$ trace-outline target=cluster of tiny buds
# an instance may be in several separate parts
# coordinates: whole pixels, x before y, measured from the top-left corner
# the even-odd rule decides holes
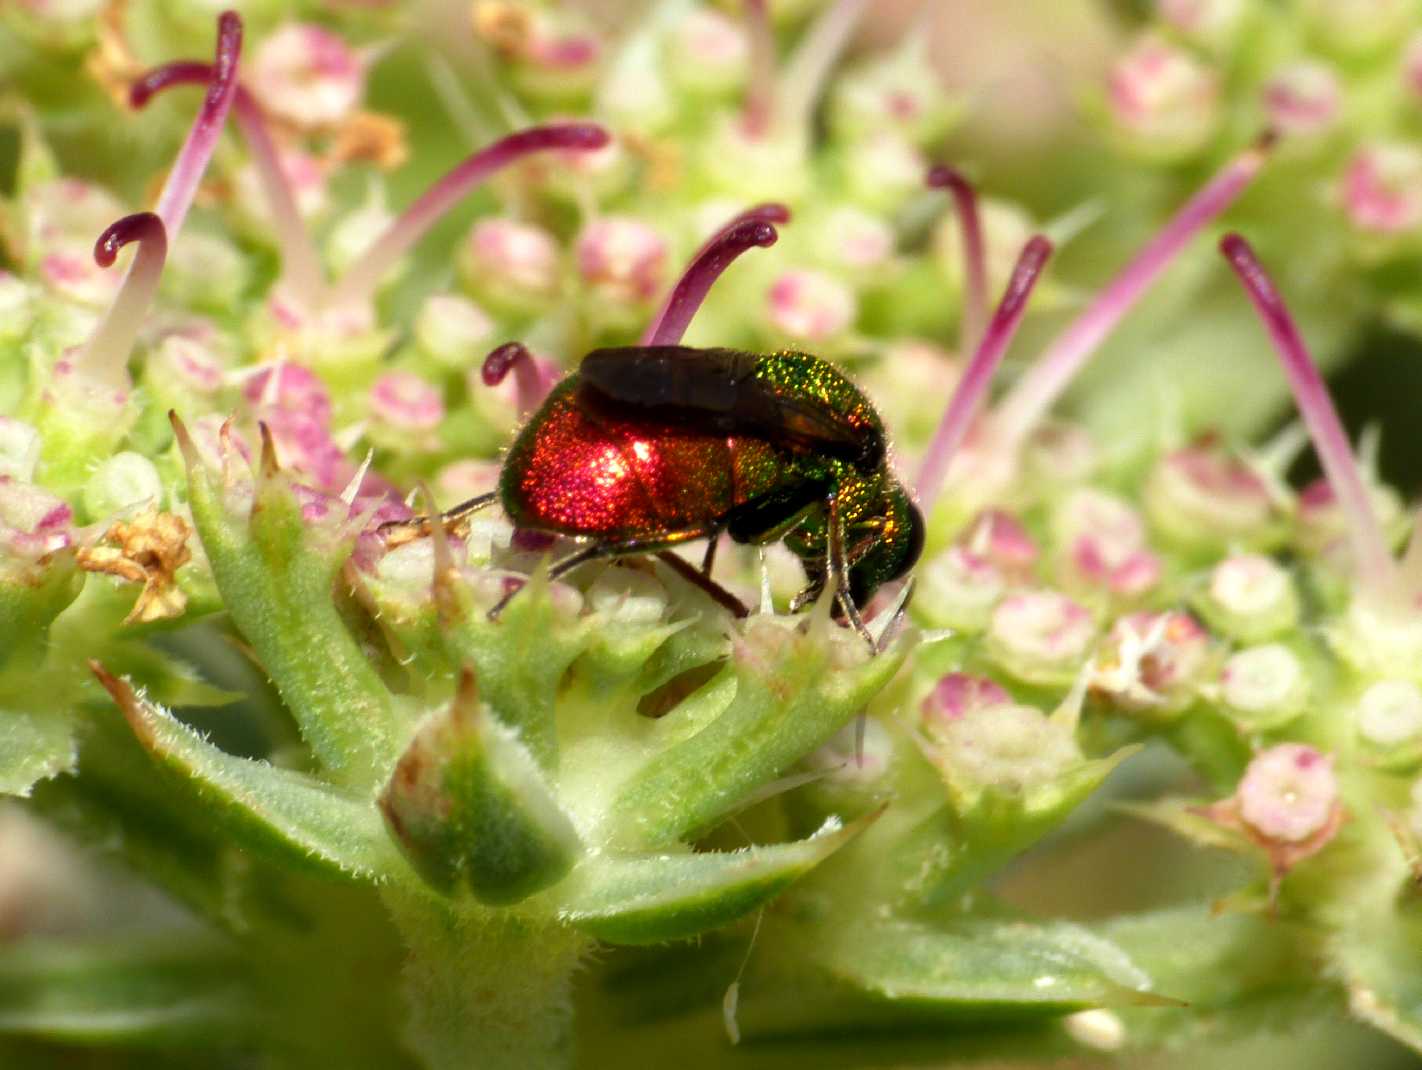
[[[1108,125],[1124,149],[1138,158],[1173,161],[1209,152],[1226,133],[1225,116],[1232,110],[1258,115],[1287,141],[1291,155],[1319,166],[1341,218],[1358,238],[1358,252],[1365,258],[1384,256],[1422,236],[1422,157],[1412,144],[1410,126],[1418,104],[1422,50],[1415,11],[1395,0],[1366,4],[1327,0],[1298,5],[1302,31],[1274,23],[1284,15],[1244,0],[1159,0],[1156,22],[1114,62],[1102,93]],[[1346,135],[1344,118],[1353,111],[1387,119],[1359,124],[1367,136]]]

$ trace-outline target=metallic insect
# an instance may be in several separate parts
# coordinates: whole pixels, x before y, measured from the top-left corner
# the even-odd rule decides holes
[[[504,459],[497,491],[465,502],[443,515],[447,524],[497,501],[516,526],[587,540],[587,545],[552,565],[554,579],[594,558],[655,553],[728,606],[738,602],[708,579],[717,539],[722,533],[743,544],[762,545],[781,540],[803,561],[810,583],[795,601],[798,608],[831,585],[840,612],[863,637],[870,639],[859,610],[881,585],[905,575],[921,554],[924,537],[923,517],[887,464],[883,423],[864,394],[830,363],[799,351],[760,355],[720,348],[651,346],[597,349],[555,387],[519,433]],[[711,540],[699,574],[669,550],[699,538]]]

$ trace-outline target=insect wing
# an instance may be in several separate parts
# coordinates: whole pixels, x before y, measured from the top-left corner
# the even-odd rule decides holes
[[[863,431],[813,396],[798,396],[756,375],[761,358],[754,354],[722,348],[702,349],[680,346],[603,348],[587,354],[580,367],[583,403],[604,412],[705,433],[749,437],[848,460],[860,458],[866,447]]]

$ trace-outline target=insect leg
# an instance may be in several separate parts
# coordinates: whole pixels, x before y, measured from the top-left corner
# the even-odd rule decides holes
[[[443,521],[447,524],[457,523],[497,501],[498,492],[490,492],[464,501],[441,514]]]
[[[733,594],[720,585],[714,582],[705,571],[698,570],[670,551],[661,551],[656,556],[666,565],[689,582],[703,591],[715,601],[739,618],[749,617],[750,610]]]
[[[658,553],[668,546],[702,537],[704,532],[693,532],[650,539],[628,539],[621,542],[594,543],[572,553],[553,564],[549,571],[549,580],[556,580],[583,564],[602,557],[615,557],[649,553]],[[678,563],[686,568],[685,576],[738,616],[745,616],[749,613],[734,596],[702,576],[691,566],[677,558]],[[489,620],[495,620],[522,585],[504,595],[488,613]]]
[[[709,578],[715,560],[721,532],[717,531],[710,536],[700,569],[703,576]]]
[[[556,580],[582,564],[608,553],[608,548],[599,544],[592,544],[566,556],[551,566],[548,575],[549,581]],[[520,582],[518,586],[506,592],[494,606],[487,612],[487,618],[492,621],[497,620],[502,611],[516,594],[523,589],[524,584]]]
[[[844,542],[844,534],[837,493],[831,493],[827,499],[828,531],[828,581],[833,583],[836,599],[853,628],[868,644],[872,654],[877,648],[875,640],[867,628],[850,594],[848,571]]]
[[[497,492],[491,492],[467,500],[440,514],[441,521],[447,526],[461,522],[474,513],[496,502],[498,498]],[[428,533],[430,529],[431,516],[415,516],[405,520],[390,521],[380,525],[380,532],[393,532],[408,531],[416,534],[407,537],[402,541]]]

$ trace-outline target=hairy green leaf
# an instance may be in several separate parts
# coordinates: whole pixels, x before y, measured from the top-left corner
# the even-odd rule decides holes
[[[645,944],[688,938],[728,923],[770,900],[853,838],[872,820],[872,816],[845,827],[830,821],[815,836],[793,843],[751,847],[737,851],[634,857],[605,854],[586,858],[556,892],[560,916],[590,935],[613,944]]]
[[[380,879],[404,868],[372,802],[362,800],[305,775],[221,752],[163,710],[96,665],[95,672],[118,704],[140,744],[183,785],[213,818],[222,822],[226,833],[243,847],[291,866],[347,878]]]

